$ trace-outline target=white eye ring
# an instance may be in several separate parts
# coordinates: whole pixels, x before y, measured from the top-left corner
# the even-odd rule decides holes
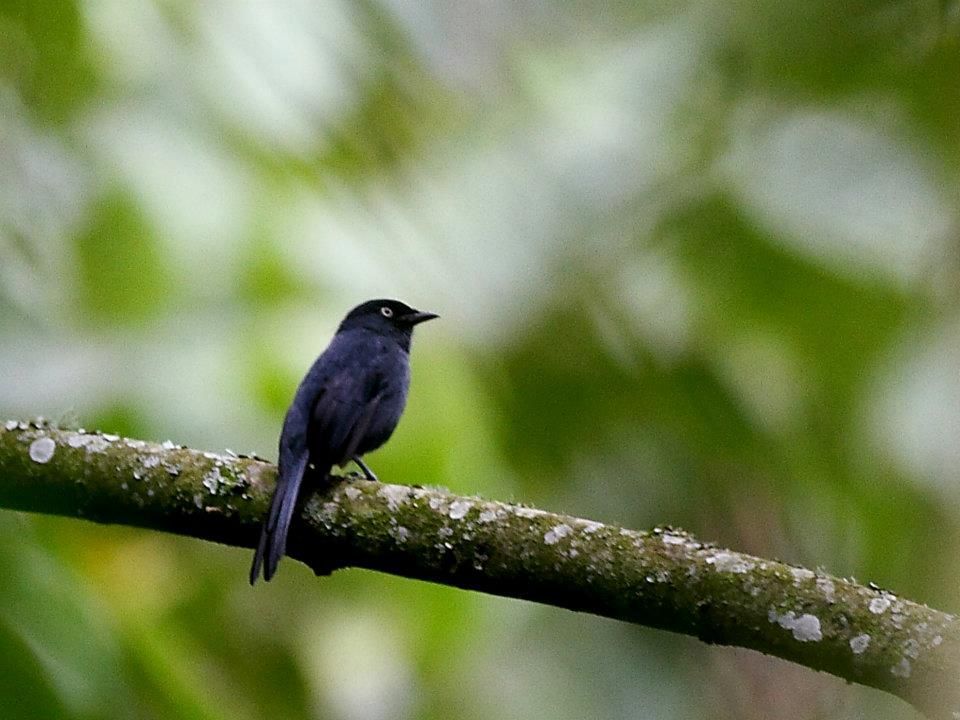
[[[387,318],[391,318],[394,314],[393,310],[388,306],[382,306],[380,309],[380,313]]]

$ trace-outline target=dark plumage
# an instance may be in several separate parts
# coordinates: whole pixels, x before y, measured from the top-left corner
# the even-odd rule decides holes
[[[278,480],[251,569],[250,581],[253,585],[261,574],[267,582],[272,578],[285,551],[288,532],[293,518],[302,481],[310,466],[318,478],[326,479],[333,467],[355,461],[369,479],[376,479],[360,459],[363,455],[381,446],[392,434],[404,409],[409,385],[409,354],[413,327],[438,315],[418,311],[397,300],[369,300],[350,311],[340,325],[329,346],[316,360],[303,379],[287,412],[279,442]]]

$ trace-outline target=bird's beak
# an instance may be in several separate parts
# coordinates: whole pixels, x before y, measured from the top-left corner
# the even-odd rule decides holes
[[[401,316],[401,320],[407,324],[413,326],[439,317],[439,315],[429,312],[415,311]]]

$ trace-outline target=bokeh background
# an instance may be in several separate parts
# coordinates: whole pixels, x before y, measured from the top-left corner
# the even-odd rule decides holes
[[[411,405],[395,437],[369,460],[383,480],[436,485],[640,528],[669,523],[732,547],[867,580],[949,611],[960,611],[960,241],[960,3],[929,0],[873,2],[446,2],[442,0],[209,1],[5,0],[0,5],[0,417],[33,417],[213,450],[255,451],[272,458],[282,415],[299,378],[350,307],[368,297],[394,296],[444,316],[417,332]],[[900,701],[771,659],[597,618],[357,570],[320,580],[290,561],[271,585],[247,586],[248,552],[142,531],[0,512],[0,706],[6,719],[501,718],[915,718]]]

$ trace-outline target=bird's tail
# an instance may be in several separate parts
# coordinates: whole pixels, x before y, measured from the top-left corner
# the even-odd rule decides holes
[[[271,503],[267,519],[263,526],[259,542],[250,571],[250,585],[255,584],[260,575],[262,566],[264,580],[269,582],[275,573],[281,558],[285,553],[288,534],[309,457],[305,453],[303,458],[299,459],[289,475],[279,477]]]

